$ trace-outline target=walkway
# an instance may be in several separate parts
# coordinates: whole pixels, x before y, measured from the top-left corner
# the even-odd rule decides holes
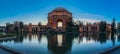
[[[98,54],[120,54],[120,45],[115,47],[114,47],[103,51]]]
[[[120,48],[118,49],[117,49],[111,52],[110,54],[120,54]]]
[[[0,45],[0,47],[1,51],[0,52],[4,52],[2,53],[5,54],[3,53],[9,54],[31,54],[23,51],[22,51],[11,48],[4,46]]]
[[[0,54],[30,54],[28,53],[27,53],[23,51],[21,51],[14,49],[1,45],[0,46]],[[17,37],[16,36],[12,37],[0,38],[0,41],[3,40],[15,39]]]
[[[5,50],[0,48],[0,53],[3,54],[13,54],[7,51],[5,51]]]

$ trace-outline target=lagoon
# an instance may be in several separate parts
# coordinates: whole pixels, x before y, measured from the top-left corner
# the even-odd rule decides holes
[[[51,34],[35,33],[20,33],[20,34],[16,36],[16,38],[9,40],[0,41],[0,45],[1,45],[15,49],[21,51],[27,52],[33,54],[44,54],[42,53],[47,54],[82,54],[99,53],[101,51],[114,47],[120,44],[120,33],[110,34],[112,33],[81,33],[77,34],[75,33],[71,33],[55,34]]]

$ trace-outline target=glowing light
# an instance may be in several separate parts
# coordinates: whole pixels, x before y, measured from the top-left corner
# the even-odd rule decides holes
[[[83,39],[83,42],[81,43],[90,44],[88,43],[93,43],[95,41],[91,40],[86,40],[85,36]]]
[[[58,27],[62,27],[62,22],[58,22]]]
[[[62,41],[63,43],[62,39],[62,35],[58,35],[57,38],[58,46],[62,46]]]

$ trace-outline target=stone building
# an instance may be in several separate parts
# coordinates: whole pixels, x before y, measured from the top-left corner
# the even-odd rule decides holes
[[[100,22],[96,22],[92,24],[88,24],[80,26],[79,29],[80,32],[99,32],[100,30],[100,26],[99,28]],[[107,22],[106,27],[106,31],[111,32],[111,24],[108,24]]]
[[[32,25],[32,23],[29,23],[29,25],[25,25],[25,29],[24,30],[28,32],[45,32],[47,28],[47,26],[45,25]]]
[[[55,30],[56,31],[65,31],[67,23],[67,22],[72,21],[72,13],[71,13],[65,9],[60,7],[55,9],[49,13],[48,14],[48,25],[47,26]],[[61,26],[59,26],[59,24],[57,23],[61,22]]]

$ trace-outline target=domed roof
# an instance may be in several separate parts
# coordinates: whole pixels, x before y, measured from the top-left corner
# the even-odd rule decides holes
[[[61,7],[59,7],[53,10],[54,11],[67,11],[68,12],[65,8]]]
[[[63,15],[72,16],[72,14],[64,8],[60,7],[56,8],[51,12],[49,13],[48,14],[49,17],[54,16],[62,16]]]

